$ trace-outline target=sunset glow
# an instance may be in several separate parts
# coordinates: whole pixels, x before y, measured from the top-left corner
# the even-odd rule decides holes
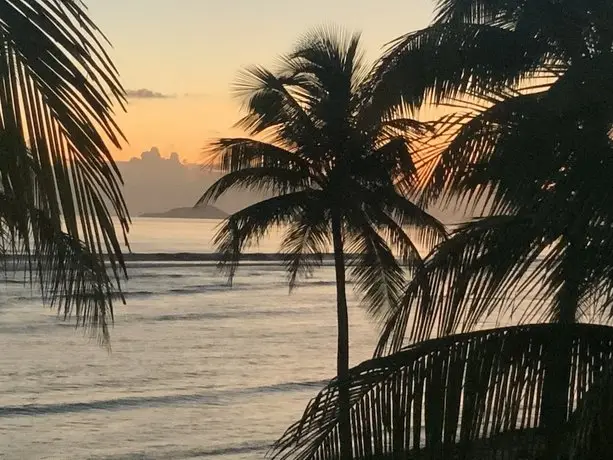
[[[333,2],[317,0],[301,5],[273,0],[258,4],[245,0],[228,3],[220,0],[181,0],[180,4],[161,0],[91,0],[88,4],[91,17],[105,33],[113,46],[111,55],[120,72],[124,87],[134,96],[129,98],[128,112],[119,114],[117,119],[130,143],[115,154],[117,160],[127,160],[156,145],[164,157],[175,151],[187,162],[201,161],[202,149],[212,137],[232,135],[231,125],[238,119],[240,106],[231,96],[231,86],[241,68],[253,64],[272,65],[276,57],[285,52],[307,30],[322,23],[333,24],[363,32],[363,41],[370,60],[375,59],[386,43],[411,30],[426,26],[431,18],[432,4],[427,0],[395,0],[386,2],[385,7],[368,0],[340,0]]]

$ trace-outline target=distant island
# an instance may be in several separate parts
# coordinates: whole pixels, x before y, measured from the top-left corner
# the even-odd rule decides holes
[[[155,213],[144,213],[139,216],[141,217],[156,218],[173,218],[196,219],[222,219],[228,216],[228,214],[213,206],[207,205],[209,206],[191,207],[183,207],[171,209],[165,212]]]

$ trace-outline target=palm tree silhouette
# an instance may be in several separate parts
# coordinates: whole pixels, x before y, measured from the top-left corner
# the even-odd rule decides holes
[[[613,329],[606,325],[611,318],[612,268],[611,197],[613,98],[613,4],[599,1],[574,2],[568,1],[500,2],[440,0],[437,17],[432,26],[399,39],[382,59],[375,80],[389,97],[387,105],[400,104],[410,110],[429,104],[444,104],[455,111],[439,120],[436,138],[422,156],[423,204],[452,199],[465,206],[480,200],[489,216],[466,223],[428,257],[409,283],[404,300],[388,311],[376,358],[350,371],[354,446],[358,457],[426,452],[432,458],[512,458],[529,453],[530,458],[597,458],[606,439],[604,427],[611,404],[589,402],[607,400],[611,368]],[[338,451],[334,413],[338,382],[332,382],[276,446],[278,457],[307,458],[334,458]],[[482,331],[488,320],[502,312],[506,314],[519,302],[524,312],[518,326]],[[581,437],[569,451],[576,419],[582,420]],[[587,312],[595,312],[596,325],[584,324]]]
[[[406,231],[413,228],[422,245],[432,246],[445,236],[444,225],[404,197],[415,185],[415,168],[411,158],[412,141],[424,132],[425,126],[380,103],[382,95],[370,79],[372,72],[363,62],[359,47],[359,36],[322,29],[305,36],[290,54],[281,58],[279,71],[272,72],[260,67],[251,68],[243,74],[236,87],[237,94],[246,101],[247,114],[237,125],[260,139],[221,139],[214,144],[211,158],[226,174],[206,191],[199,204],[215,200],[232,188],[250,188],[273,196],[233,214],[224,223],[215,239],[231,279],[238,264],[241,253],[276,226],[285,230],[282,246],[291,290],[300,275],[307,275],[323,262],[323,256],[332,246],[336,278],[338,331],[337,370],[340,387],[340,418],[341,458],[352,458],[348,390],[345,385],[349,366],[349,335],[346,292],[346,266],[373,314],[382,316],[398,299],[404,284],[403,266],[415,269],[421,262],[419,250]]]

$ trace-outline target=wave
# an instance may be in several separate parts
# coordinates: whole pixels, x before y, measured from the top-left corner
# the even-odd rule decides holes
[[[189,404],[195,403],[222,406],[226,406],[228,397],[297,391],[319,388],[327,384],[328,380],[317,380],[319,381],[287,382],[272,385],[216,391],[215,390],[203,393],[165,395],[155,396],[130,396],[104,400],[81,402],[73,402],[0,406],[0,418],[65,414],[95,411],[118,411],[139,408],[148,408]]]
[[[234,314],[218,312],[218,313],[211,312],[207,313],[200,313],[167,315],[163,315],[150,318],[142,317],[139,321],[165,322],[184,321],[198,321],[210,319],[227,319],[239,317],[245,317],[247,316],[245,312],[238,312]],[[248,314],[252,314],[251,310]]]
[[[156,290],[138,290],[132,291],[128,290],[123,293],[126,298],[137,298],[155,296],[165,296],[169,295],[176,296],[221,292],[247,290],[251,291],[258,290],[265,290],[273,288],[286,287],[287,282],[268,282],[262,285],[244,284],[237,284],[230,286],[225,283],[187,286]],[[315,286],[322,285],[327,285],[327,282],[315,282],[311,284]],[[310,285],[305,282],[305,286]]]
[[[321,286],[336,286],[336,281],[331,281],[319,280],[317,281],[309,280],[308,279],[303,281],[299,284],[300,287]],[[345,283],[347,285],[353,285],[354,283],[350,280],[346,280]]]
[[[54,414],[74,413],[101,410],[109,411],[116,410],[123,410],[138,407],[156,407],[183,403],[196,402],[205,402],[209,404],[219,404],[218,399],[208,394],[206,395],[173,395],[140,397],[136,396],[97,401],[83,402],[39,404],[29,404],[21,406],[0,406],[0,418],[15,416],[34,416]]]
[[[184,265],[184,264],[209,266],[218,264],[223,258],[220,253],[180,252],[175,252],[171,253],[127,253],[123,255],[124,259],[127,264],[137,264],[135,265],[142,268],[153,267],[172,267],[176,264]],[[246,253],[241,255],[241,266],[257,265],[268,264],[274,266],[283,264],[285,260],[285,255],[278,253]],[[21,271],[27,268],[27,259],[22,256],[0,255],[0,263],[12,262],[13,267],[3,266],[3,272]],[[332,253],[326,253],[321,256],[324,265],[333,265],[334,258]],[[351,265],[353,257],[358,255],[356,254],[348,253],[344,255],[347,257],[346,265]],[[315,258],[315,256],[305,254],[304,258]],[[542,260],[543,256],[539,256],[536,261]],[[160,275],[154,274],[147,275],[155,277]]]
[[[277,318],[287,316],[296,316],[309,313],[308,309],[298,306],[295,308],[273,308],[266,310],[259,310],[250,308],[246,310],[225,310],[213,312],[165,314],[157,316],[150,316],[135,314],[127,316],[123,316],[117,321],[122,324],[131,323],[149,323],[168,322],[191,321],[221,320],[238,318],[246,320],[257,317],[272,317]],[[0,325],[0,332],[4,329]]]
[[[124,259],[127,264],[136,264],[140,267],[174,266],[171,263],[190,263],[206,265],[215,265],[222,261],[223,257],[220,253],[204,253],[181,252],[177,253],[127,253],[123,255]],[[241,265],[264,264],[278,265],[283,264],[285,260],[285,255],[278,253],[246,253],[241,255]],[[0,261],[12,261],[12,267],[5,267],[5,271],[20,271],[26,268],[27,259],[21,256],[1,256]],[[324,265],[333,264],[334,261],[332,253],[326,253],[321,255]],[[309,255],[305,255],[305,259],[312,259],[316,256]],[[350,265],[351,254],[346,254],[348,261]]]
[[[204,294],[208,293],[232,291],[248,290],[250,291],[284,287],[288,286],[286,281],[270,281],[260,284],[234,283],[231,287],[225,280],[215,284],[186,285],[178,287],[171,287],[165,288],[158,284],[159,289],[150,290],[144,289],[137,290],[123,289],[120,295],[119,291],[113,295],[114,300],[120,300],[122,296],[128,299],[133,298],[145,298],[155,296]],[[7,298],[17,302],[43,302],[43,295],[33,293],[30,295],[9,295]],[[335,282],[321,281],[307,281],[300,284],[301,287],[331,285]],[[133,281],[138,279],[141,275],[137,275],[132,278]],[[21,286],[28,288],[28,285],[21,283]],[[249,278],[253,275],[249,274],[244,277]],[[64,298],[64,295],[58,295],[58,298]]]
[[[272,446],[272,441],[261,441],[259,442],[248,443],[239,445],[222,446],[210,449],[200,450],[195,449],[184,452],[176,452],[182,457],[177,456],[174,458],[187,458],[183,455],[187,454],[191,457],[196,457],[223,456],[231,454],[251,453],[268,450]]]
[[[135,298],[145,298],[154,296],[175,295],[185,295],[228,290],[229,288],[223,286],[209,285],[207,286],[199,286],[156,290],[136,290],[132,291],[128,290],[123,292],[124,297],[128,299]],[[117,298],[120,298],[119,294],[117,294]]]
[[[91,460],[142,460],[146,459],[150,460],[165,459],[179,459],[223,456],[235,454],[241,454],[261,452],[267,451],[271,446],[273,441],[256,441],[233,445],[228,445],[203,449],[166,450],[162,449],[163,451],[158,453],[154,453],[142,451],[130,453],[107,456],[99,456],[87,457]]]
[[[202,285],[186,286],[179,288],[172,288],[165,291],[158,292],[157,294],[191,294],[211,292],[227,291],[233,288],[225,284],[220,284],[216,285]]]
[[[258,393],[274,393],[288,391],[299,391],[310,388],[322,388],[328,384],[330,380],[325,379],[321,380],[317,380],[297,382],[287,382],[265,386],[255,387]],[[245,392],[247,393],[251,393],[248,388]]]
[[[187,274],[175,273],[161,273],[141,272],[137,272],[137,274],[130,273],[130,279],[156,279],[160,278],[167,279],[178,279],[183,278],[191,276]]]
[[[165,261],[206,262],[211,262],[216,263],[223,259],[221,253],[188,253],[182,252],[180,253],[133,253],[125,254],[124,257],[127,262]],[[254,262],[284,262],[284,255],[277,253],[246,253],[241,256],[241,261]],[[323,254],[324,261],[333,261],[333,254]]]

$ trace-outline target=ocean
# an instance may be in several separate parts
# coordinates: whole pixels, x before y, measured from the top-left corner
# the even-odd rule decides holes
[[[110,353],[43,306],[37,291],[10,280],[0,286],[0,459],[211,459],[230,460],[262,458],[273,441],[294,421],[300,417],[307,403],[335,373],[336,328],[333,266],[324,267],[289,295],[283,267],[277,263],[250,263],[240,268],[232,289],[212,263],[198,260],[158,260],[152,255],[146,261],[129,262],[129,280],[125,286],[127,305],[117,305]],[[130,238],[133,253],[210,253],[216,221],[135,218]],[[370,358],[377,336],[377,326],[368,318],[354,295],[350,295],[351,364]],[[275,253],[280,239],[274,235],[256,248],[256,252]]]

